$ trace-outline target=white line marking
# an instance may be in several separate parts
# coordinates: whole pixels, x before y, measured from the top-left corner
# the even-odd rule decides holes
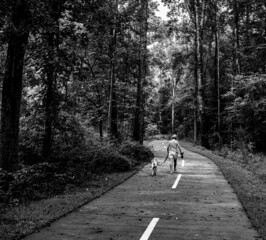
[[[148,239],[150,236],[157,223],[159,220],[159,218],[153,218],[149,225],[145,231],[140,239],[141,240],[148,240]]]
[[[181,178],[182,174],[178,174],[177,178],[173,186],[172,185],[172,189],[175,189],[177,186]]]
[[[183,159],[182,161],[182,167],[186,166],[185,165],[185,161]]]

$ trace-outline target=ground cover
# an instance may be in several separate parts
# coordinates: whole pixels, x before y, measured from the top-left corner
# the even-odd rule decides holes
[[[23,168],[17,172],[13,174],[0,171],[0,240],[10,240],[19,239],[43,227],[73,211],[110,190],[130,177],[150,161],[153,156],[152,152],[147,148],[136,143],[126,142],[118,147],[111,147],[88,152],[84,158],[79,159],[75,164],[66,162],[54,164],[50,163],[43,163]]]
[[[86,184],[81,188],[76,187],[70,191],[60,195],[27,204],[21,204],[11,208],[1,217],[0,232],[0,240],[9,240],[18,239],[51,224],[54,221],[62,217],[75,210],[94,199],[99,197],[106,192],[110,190],[130,177],[147,163],[142,163],[137,167],[129,171],[109,174],[95,175],[92,180]]]

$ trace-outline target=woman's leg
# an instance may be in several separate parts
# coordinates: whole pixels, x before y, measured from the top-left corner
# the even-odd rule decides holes
[[[173,173],[173,170],[174,160],[173,156],[170,156],[169,167],[170,165],[170,173]]]

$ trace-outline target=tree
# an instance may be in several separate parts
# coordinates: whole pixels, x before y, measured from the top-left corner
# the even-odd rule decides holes
[[[217,130],[219,141],[218,139],[219,148],[221,148],[222,141],[221,140],[221,105],[220,86],[220,44],[219,17],[219,11],[218,4],[217,2],[213,2],[214,6],[215,18],[215,65],[215,84],[217,91]]]
[[[110,26],[110,43],[109,48],[110,48],[109,52],[110,64],[110,92],[109,103],[108,118],[109,138],[112,139],[117,139],[118,137],[117,115],[117,102],[115,85],[116,81],[116,66],[117,62],[116,62],[117,40],[117,29],[118,7],[118,1],[114,0],[114,4],[111,0],[111,8],[109,9],[114,9],[113,14],[112,24]]]
[[[11,6],[12,12],[8,32],[8,45],[3,83],[2,97],[1,120],[1,161],[0,167],[8,171],[12,171],[16,170],[18,162],[18,147],[20,107],[22,90],[22,81],[23,75],[24,57],[28,41],[29,32],[30,16],[29,7],[26,0],[17,0]]]
[[[46,45],[47,49],[46,53],[44,57],[44,71],[46,75],[44,83],[45,87],[45,122],[43,144],[43,151],[42,156],[46,161],[50,161],[52,148],[52,137],[53,125],[57,111],[56,108],[56,96],[57,86],[56,86],[58,71],[59,43],[60,43],[59,36],[59,20],[64,9],[63,6],[65,1],[54,1],[50,2],[46,2],[48,10],[47,12],[48,16],[48,20],[44,29],[45,33],[43,36],[43,40]]]
[[[147,62],[147,40],[148,22],[147,24],[148,18],[148,0],[141,0],[141,10],[139,18],[139,25],[140,37],[139,42],[140,40],[139,47],[139,73],[137,85],[136,104],[133,133],[133,138],[135,141],[139,141],[142,145],[143,142],[144,128],[144,109],[145,101],[144,94],[143,90],[146,83],[147,67],[146,60]]]

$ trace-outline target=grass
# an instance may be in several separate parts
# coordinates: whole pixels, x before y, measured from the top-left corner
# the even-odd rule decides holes
[[[110,174],[95,175],[89,183],[81,188],[73,187],[61,195],[55,196],[55,197],[38,201],[25,205],[20,205],[6,209],[6,211],[0,215],[0,240],[15,240],[26,236],[33,232],[35,232],[44,227],[47,226],[56,220],[74,211],[94,199],[99,197],[119,184],[123,182],[133,175],[147,163],[143,162],[132,170],[125,172],[118,172]]]
[[[252,171],[253,167],[249,165],[254,165],[254,162],[251,158],[245,165],[231,159],[222,157],[210,151],[198,146],[194,146],[191,142],[181,141],[181,146],[189,150],[200,154],[212,160],[220,169],[225,177],[233,188],[243,206],[243,207],[247,214],[253,225],[257,230],[263,239],[266,240],[266,182],[262,179],[260,174],[255,174],[258,172]],[[260,172],[266,173],[266,168],[264,169],[260,168]]]

